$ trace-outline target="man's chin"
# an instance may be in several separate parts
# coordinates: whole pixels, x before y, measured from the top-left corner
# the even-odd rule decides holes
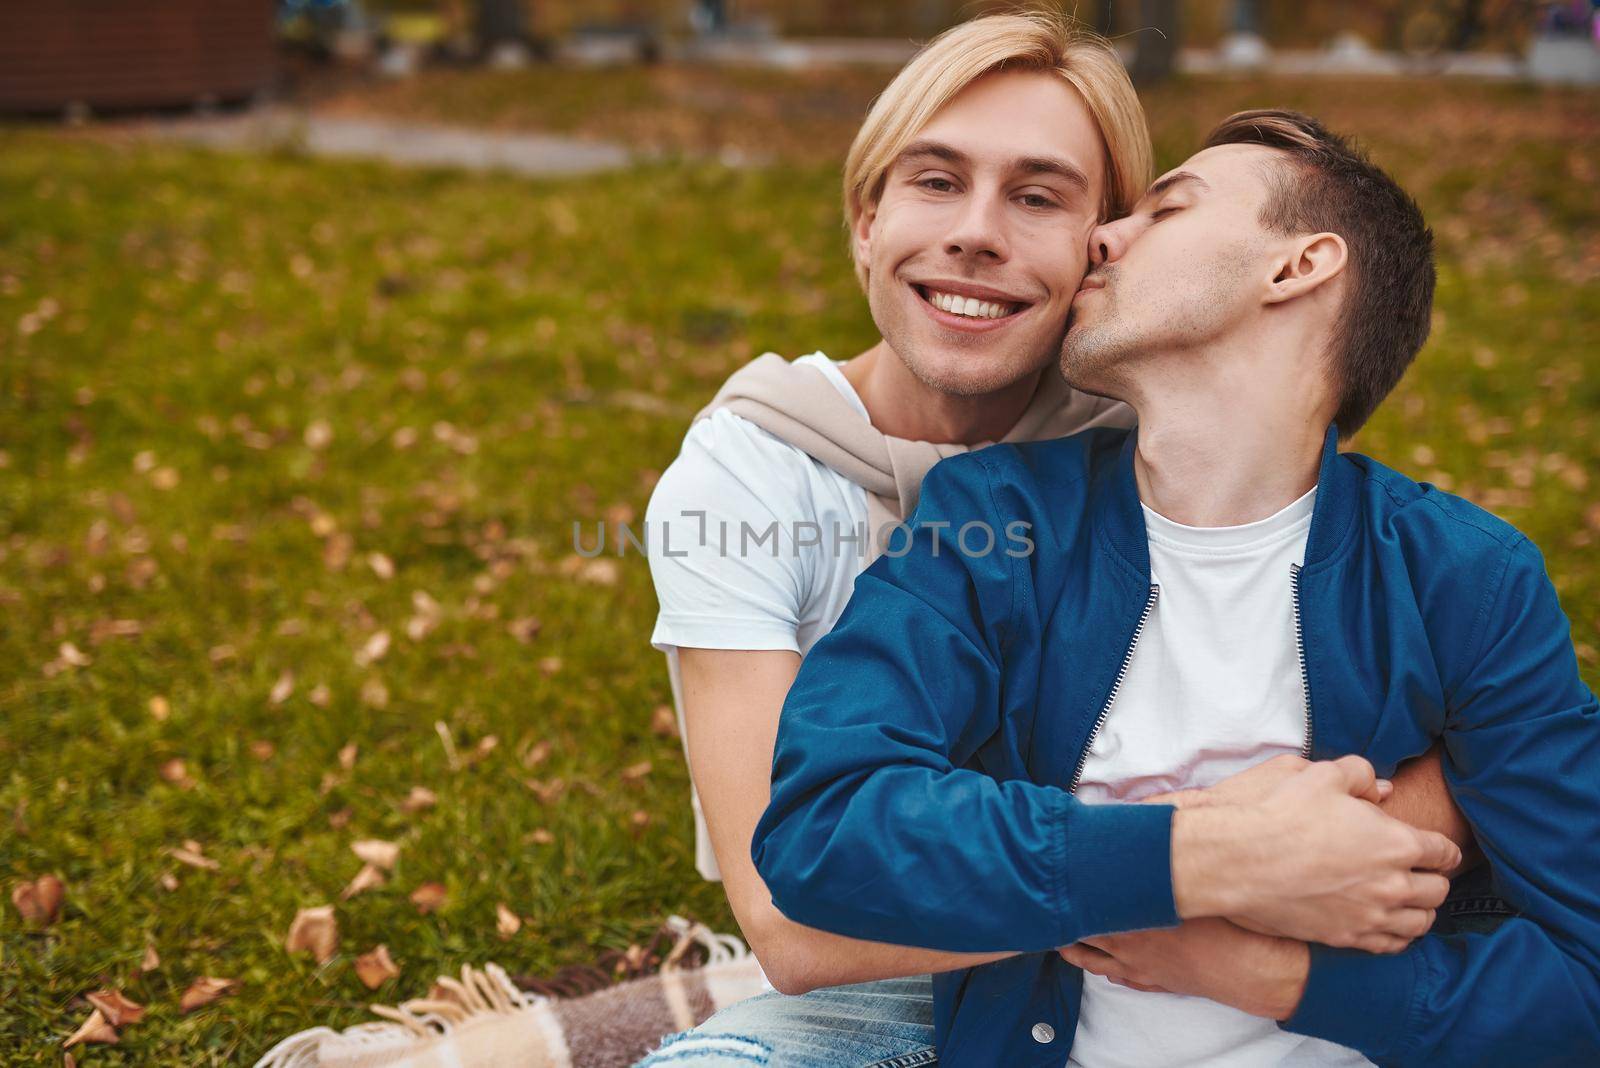
[[[1010,386],[1038,369],[1024,361],[1003,358],[998,354],[930,352],[923,350],[904,357],[905,363],[914,375],[931,389],[950,396],[975,397],[997,392]]]

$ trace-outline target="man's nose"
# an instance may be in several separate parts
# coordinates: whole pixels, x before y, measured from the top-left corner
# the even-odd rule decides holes
[[[1125,242],[1118,227],[1113,223],[1104,223],[1094,228],[1089,235],[1089,261],[1092,266],[1099,267],[1113,262],[1120,257],[1125,247]]]
[[[1004,231],[1004,198],[998,194],[975,193],[965,199],[946,237],[945,250],[949,255],[985,258],[1003,262],[1010,255]]]

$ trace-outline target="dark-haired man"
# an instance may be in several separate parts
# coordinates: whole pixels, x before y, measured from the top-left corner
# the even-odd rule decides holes
[[[883,557],[861,577],[839,624],[804,660],[781,716],[770,803],[751,846],[777,907],[795,921],[847,935],[951,951],[1019,950],[1022,955],[934,977],[939,1057],[953,1064],[1563,1064],[1600,1064],[1600,706],[1579,678],[1566,622],[1535,546],[1500,519],[1337,446],[1391,390],[1426,338],[1434,280],[1431,237],[1413,200],[1356,150],[1304,115],[1252,111],[1223,122],[1200,153],[1156,182],[1127,218],[1098,227],[1060,362],[1069,384],[1131,404],[1138,430],[1096,430],[1054,442],[999,446],[944,461],[926,479],[906,552]],[[1270,831],[1227,858],[1240,877],[1226,886],[1196,876],[1219,859],[1206,849],[1296,798],[1270,771],[1297,758],[1361,753],[1383,774],[1443,739],[1446,779],[1485,853],[1496,891],[1521,913],[1482,935],[1426,934],[1433,912],[1417,909],[1416,942],[1337,949],[1272,937],[1298,919],[1262,923],[1250,900],[1260,859],[1306,848]],[[964,531],[1028,522],[1033,550],[1023,555]],[[1188,795],[1277,756],[1244,786],[1192,806]],[[1248,913],[1260,932],[1226,921]]]

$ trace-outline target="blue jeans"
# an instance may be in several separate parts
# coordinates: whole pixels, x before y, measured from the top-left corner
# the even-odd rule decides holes
[[[934,1039],[931,977],[926,975],[817,989],[804,995],[790,996],[771,991],[728,1006],[692,1030],[667,1035],[658,1049],[640,1061],[633,1068],[747,1068],[753,1064],[773,1068],[928,1068],[937,1064]]]

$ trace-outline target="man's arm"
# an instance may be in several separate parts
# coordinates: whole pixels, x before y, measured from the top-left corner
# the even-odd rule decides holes
[[[800,657],[795,652],[680,648],[678,654],[690,767],[733,913],[769,979],[784,994],[798,994],[819,987],[959,969],[1002,959],[1008,953],[953,953],[846,937],[790,921],[773,906],[770,894],[750,858],[749,843],[758,820],[769,799],[773,750],[782,703],[799,667]]]
[[[983,453],[970,453],[939,464],[925,481],[907,553],[882,558],[862,575],[837,628],[815,645],[801,667],[781,716],[772,772],[772,798],[752,840],[752,857],[778,908],[795,921],[848,935],[953,951],[1045,951],[1103,932],[1172,925],[1182,916],[1242,915],[1294,936],[1352,946],[1413,936],[1418,911],[1439,903],[1446,888],[1443,877],[1414,875],[1412,868],[1454,865],[1460,852],[1441,836],[1411,829],[1356,798],[1372,788],[1371,766],[1357,758],[1311,766],[1258,805],[1184,811],[1153,805],[1085,805],[1059,787],[1017,779],[1001,781],[964,765],[1001,729],[1001,645],[1015,629],[1013,559],[1000,551],[979,556],[962,553],[956,529],[981,519],[998,531]]]
[[[1445,779],[1472,826],[1493,874],[1495,891],[1521,912],[1486,935],[1427,936],[1396,957],[1372,957],[1313,947],[1305,993],[1286,1028],[1352,1046],[1382,1064],[1600,1064],[1600,716],[1600,705],[1579,678],[1568,625],[1537,550],[1524,539],[1508,548],[1499,575],[1485,571],[1491,593],[1475,616],[1476,637],[1458,650],[1466,666],[1450,695],[1445,726]]]

